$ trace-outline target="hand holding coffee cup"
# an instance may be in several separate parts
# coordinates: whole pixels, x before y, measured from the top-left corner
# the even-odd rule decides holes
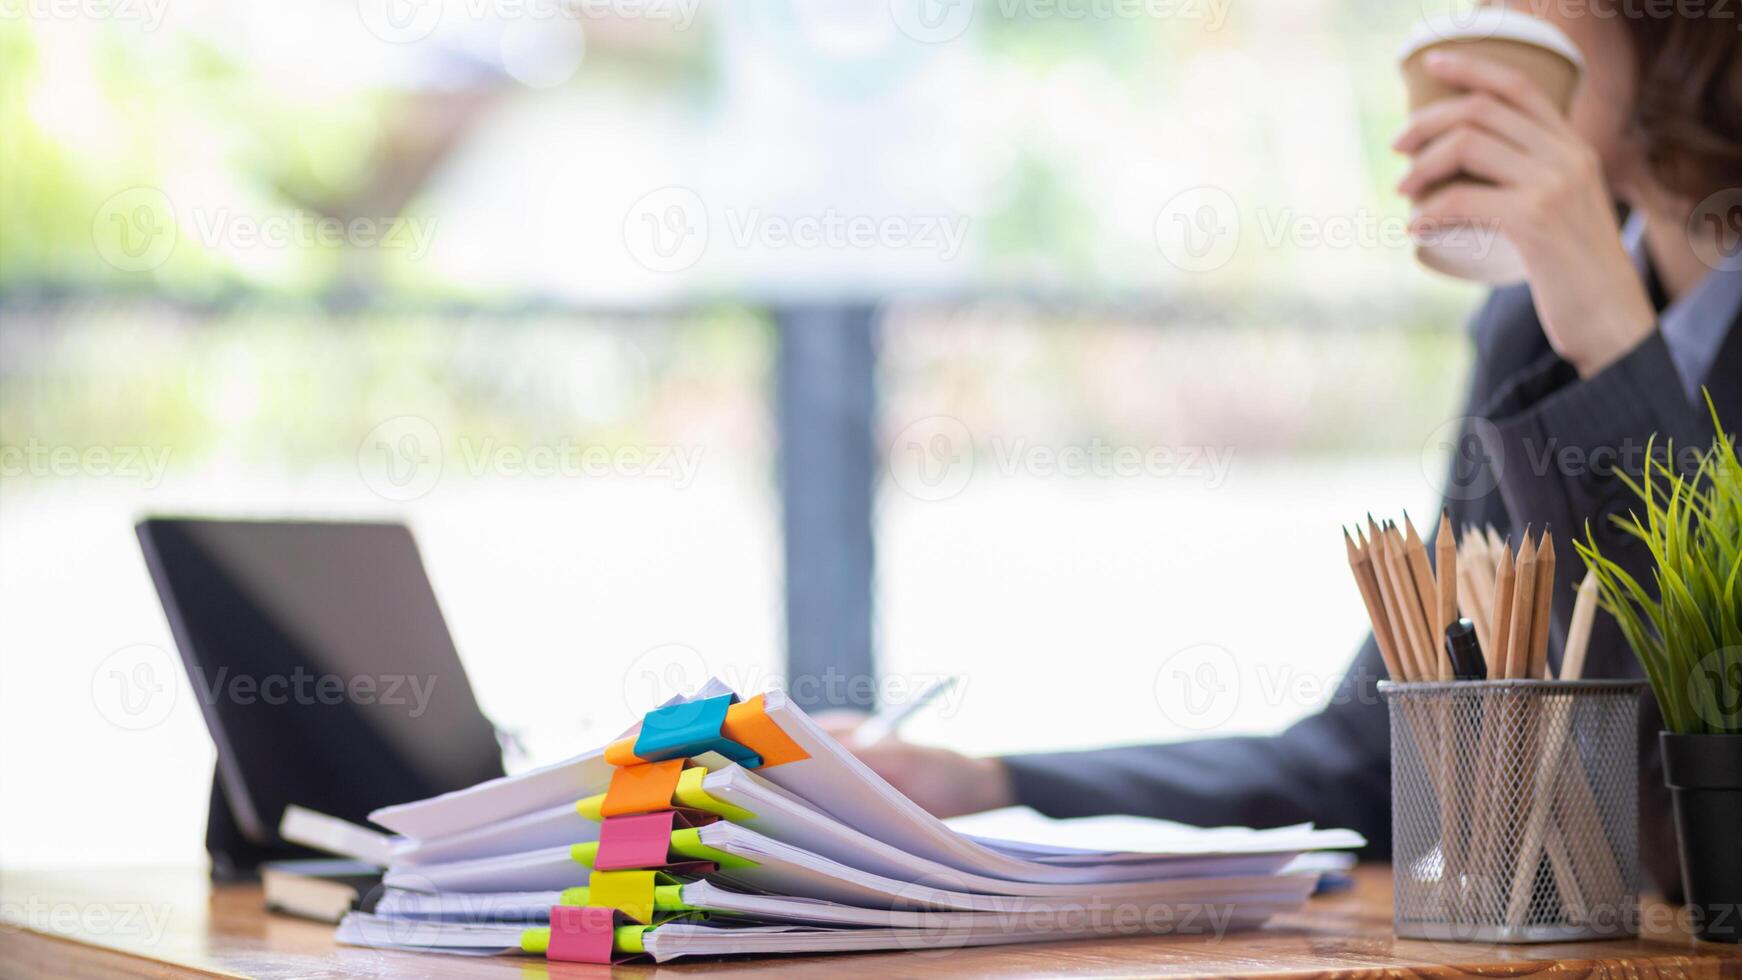
[[[1471,89],[1454,84],[1433,70],[1433,62],[1447,53],[1497,65],[1528,78],[1557,114],[1565,117],[1584,69],[1582,55],[1570,39],[1553,25],[1512,8],[1487,5],[1459,17],[1447,16],[1425,22],[1414,29],[1399,55],[1413,120],[1426,108],[1470,93]],[[1496,284],[1514,283],[1525,279],[1525,266],[1515,246],[1495,228],[1459,223],[1432,228],[1418,239],[1417,257],[1425,266],[1456,277]],[[1487,178],[1461,167],[1440,182],[1417,188],[1412,197],[1427,194],[1456,182],[1491,183]],[[1437,149],[1432,143],[1410,146],[1407,132],[1396,148],[1424,155]]]

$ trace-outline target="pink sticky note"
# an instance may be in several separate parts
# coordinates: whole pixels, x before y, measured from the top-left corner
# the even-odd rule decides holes
[[[610,817],[601,824],[599,845],[592,866],[599,870],[641,869],[662,867],[668,863],[670,842],[674,824],[674,814],[670,811]]]
[[[610,908],[557,906],[552,908],[550,916],[550,937],[545,954],[548,960],[609,964],[614,960],[614,934],[618,910]]]

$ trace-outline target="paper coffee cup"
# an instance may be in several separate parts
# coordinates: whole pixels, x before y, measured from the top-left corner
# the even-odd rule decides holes
[[[1446,15],[1422,23],[1412,31],[1399,54],[1411,111],[1463,92],[1428,75],[1422,61],[1430,50],[1445,49],[1505,65],[1531,78],[1565,114],[1584,70],[1583,57],[1569,38],[1553,25],[1514,8],[1487,5],[1458,15]],[[1431,241],[1417,245],[1417,259],[1428,267],[1452,276],[1499,285],[1523,281],[1526,272],[1514,246],[1495,230],[1469,227],[1438,230]]]

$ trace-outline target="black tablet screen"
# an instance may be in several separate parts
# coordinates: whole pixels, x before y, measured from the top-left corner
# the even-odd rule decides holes
[[[296,804],[360,823],[375,808],[451,791],[503,774],[498,742],[476,702],[408,529],[390,524],[252,522],[150,519],[138,525],[141,540],[193,686],[217,746],[225,793],[244,834],[258,842],[273,841],[284,806]]]

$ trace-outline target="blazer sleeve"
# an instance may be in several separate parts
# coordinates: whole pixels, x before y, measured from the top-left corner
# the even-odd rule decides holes
[[[1017,801],[1056,818],[1121,812],[1203,825],[1281,826],[1308,821],[1356,830],[1368,838],[1370,854],[1390,853],[1388,717],[1375,685],[1385,669],[1371,636],[1341,681],[1328,707],[1275,736],[1213,738],[1175,743],[1004,757]]]
[[[1572,367],[1551,352],[1499,385],[1480,415],[1491,424],[1480,427],[1507,511],[1518,519],[1555,528],[1559,539],[1582,534],[1588,522],[1600,545],[1624,546],[1629,539],[1616,531],[1610,517],[1638,508],[1635,496],[1615,474],[1622,471],[1637,480],[1643,471],[1648,444],[1661,453],[1671,441],[1678,449],[1705,450],[1713,436],[1708,413],[1689,401],[1662,334],[1654,332],[1627,355],[1590,379],[1580,379]]]

